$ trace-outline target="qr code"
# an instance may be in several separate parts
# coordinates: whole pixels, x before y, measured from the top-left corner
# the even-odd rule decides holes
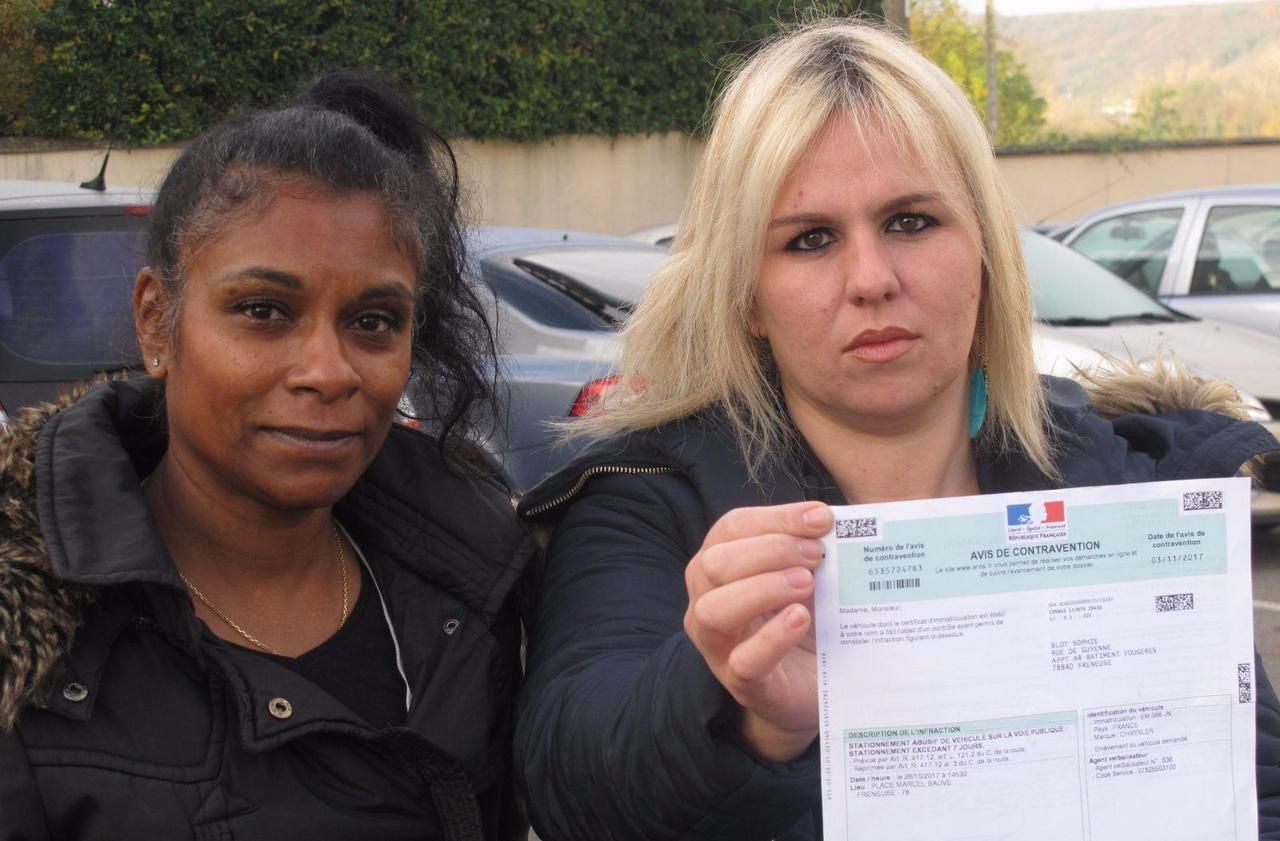
[[[1192,610],[1194,609],[1194,595],[1190,593],[1179,594],[1159,595],[1155,597],[1156,612],[1166,612]]]
[[[879,536],[879,524],[877,518],[837,519],[836,524],[836,539],[861,538],[873,538]]]
[[[1220,510],[1223,506],[1222,491],[1196,491],[1182,494],[1182,511]]]
[[[1238,665],[1238,703],[1244,704],[1251,703],[1253,698],[1252,689],[1252,663],[1242,663]]]

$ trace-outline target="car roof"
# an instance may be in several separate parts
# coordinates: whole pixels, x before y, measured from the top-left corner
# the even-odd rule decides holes
[[[637,241],[621,237],[562,229],[529,228],[496,226],[477,226],[469,230],[469,244],[476,257],[482,259],[506,252],[567,245],[619,246],[635,249],[653,248]]]
[[[1272,193],[1280,195],[1280,183],[1263,183],[1259,184],[1227,186],[1184,190],[1157,194],[1110,205],[1103,209],[1110,211],[1115,208],[1164,200],[1196,198],[1227,198]],[[1099,211],[1092,211],[1088,216]]]
[[[0,212],[16,210],[20,211],[51,208],[108,207],[149,204],[153,201],[155,192],[134,187],[107,187],[103,192],[83,188],[72,182],[19,180],[0,180]]]

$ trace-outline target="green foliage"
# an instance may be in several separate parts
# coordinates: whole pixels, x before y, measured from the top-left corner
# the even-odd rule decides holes
[[[776,0],[738,0],[731,6],[708,0],[498,0],[466,4],[448,0],[54,0],[35,28],[35,41],[46,56],[31,81],[23,132],[54,137],[79,136],[154,143],[185,139],[241,108],[274,103],[317,73],[338,68],[371,70],[401,81],[448,133],[469,137],[532,140],[562,133],[618,134],[697,129],[726,58],[794,19],[824,12],[880,11],[879,1],[834,0],[796,5],[788,15]]]
[[[1178,94],[1174,88],[1162,85],[1149,88],[1143,95],[1130,123],[1131,134],[1140,139],[1149,140],[1172,140],[1185,139],[1193,135],[1192,127],[1185,122],[1174,102]]]
[[[17,131],[22,123],[22,106],[30,95],[31,80],[44,55],[35,38],[35,26],[53,0],[3,0],[0,4],[0,133]]]
[[[987,63],[984,33],[970,21],[956,0],[918,0],[912,4],[911,35],[916,47],[937,64],[957,82],[981,115],[987,114]],[[995,142],[1001,146],[1027,144],[1038,137],[1045,124],[1046,102],[1037,92],[1022,63],[1009,50],[997,50],[996,73],[999,115],[999,127]]]

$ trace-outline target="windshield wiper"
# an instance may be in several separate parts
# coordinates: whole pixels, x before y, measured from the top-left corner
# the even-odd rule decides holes
[[[619,326],[634,307],[633,303],[618,299],[607,294],[566,274],[528,260],[517,258],[512,263],[534,278],[562,293],[613,325]]]
[[[1110,323],[1165,323],[1177,321],[1177,317],[1171,314],[1165,313],[1156,313],[1148,312],[1144,313],[1126,315],[1114,316],[1109,319]]]
[[[1120,315],[1103,318],[1092,318],[1080,316],[1072,316],[1060,318],[1054,318],[1036,319],[1041,323],[1049,326],[1064,327],[1109,326],[1122,323],[1165,323],[1177,321],[1177,317],[1171,314],[1155,313],[1141,313],[1137,314]]]
[[[1041,318],[1037,319],[1038,322],[1049,326],[1064,327],[1107,326],[1111,323],[1109,319],[1101,319],[1089,318],[1078,316],[1072,316],[1061,318]]]

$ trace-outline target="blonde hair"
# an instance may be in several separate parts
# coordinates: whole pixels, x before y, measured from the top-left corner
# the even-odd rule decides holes
[[[1045,474],[1056,475],[1043,421],[1045,410],[1031,349],[1032,303],[1016,227],[985,130],[962,92],[943,72],[897,36],[865,23],[831,20],[808,25],[775,38],[744,65],[720,95],[714,121],[669,260],[657,271],[642,301],[623,330],[620,381],[590,416],[575,425],[575,433],[610,434],[652,427],[716,406],[733,426],[751,477],[788,442],[791,426],[770,379],[767,362],[749,328],[767,222],[782,183],[831,116],[843,112],[858,131],[873,127],[907,147],[931,175],[953,188],[943,191],[976,226],[972,233],[980,242],[985,281],[979,323],[985,322],[985,350],[990,397],[982,436],[1000,450],[1016,443]],[[978,365],[977,341],[970,364]]]

